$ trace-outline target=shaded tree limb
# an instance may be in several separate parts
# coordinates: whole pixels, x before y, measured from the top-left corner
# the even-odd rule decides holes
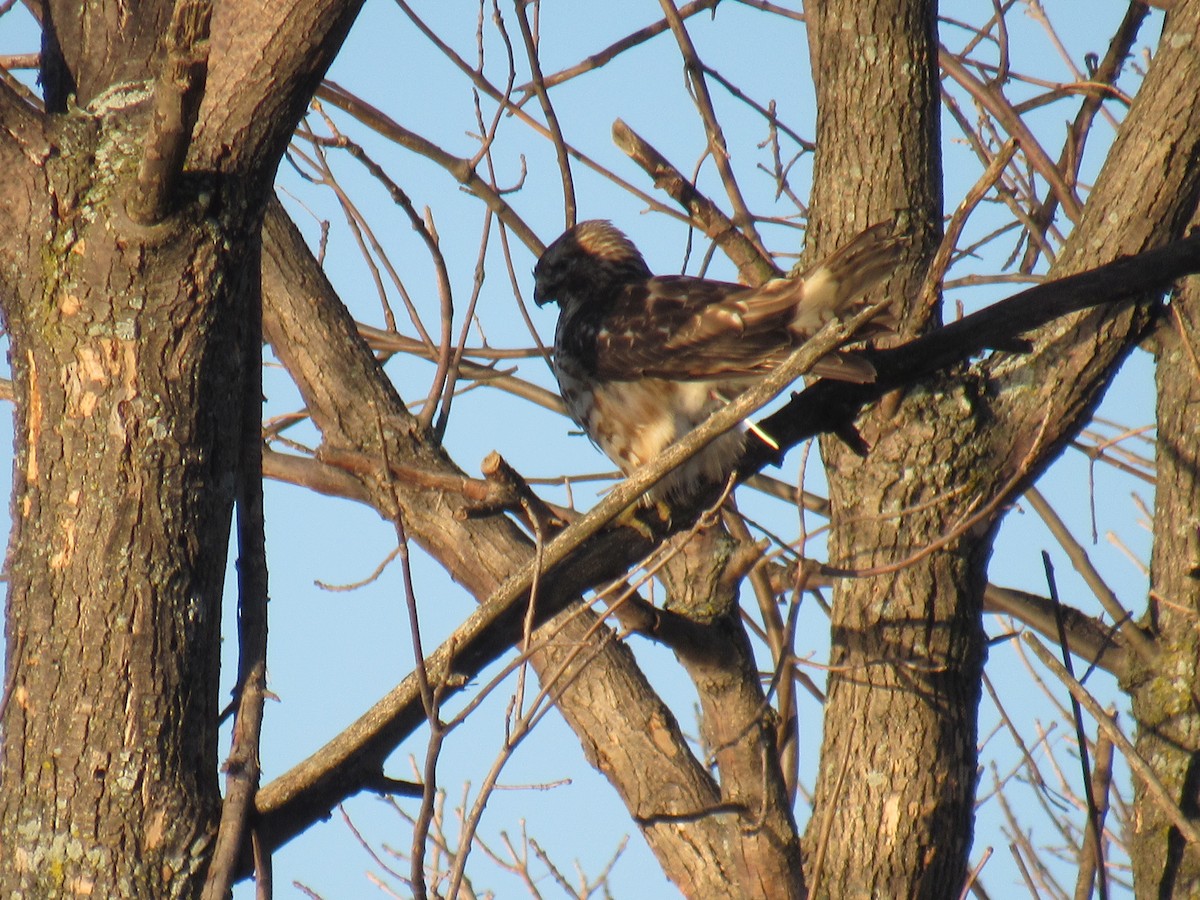
[[[159,53],[161,36],[165,33],[173,10],[173,2],[148,2],[138,5],[138,15],[125,18],[119,25],[104,3],[77,4],[68,0],[49,0],[49,2],[25,4],[39,20],[43,30],[40,76],[44,91],[47,113],[66,112],[69,96],[78,107],[87,108],[106,91],[115,85],[146,84]]]
[[[671,646],[698,693],[700,738],[708,766],[716,769],[721,802],[746,836],[747,849],[737,858],[742,867],[734,881],[746,895],[776,898],[806,898],[798,835],[787,788],[779,762],[776,734],[777,715],[765,695],[754,653],[742,621],[738,597],[742,578],[761,556],[754,543],[737,543],[719,522],[706,513],[691,531],[676,536],[665,546],[673,551],[660,573],[668,593],[664,611],[688,622],[685,640],[678,634]],[[752,841],[777,845],[783,853],[755,851]]]
[[[858,385],[821,380],[795,396],[785,407],[758,423],[776,441],[782,452],[819,433],[835,433],[851,424],[864,408],[895,389],[902,388],[986,351],[990,346],[1015,346],[1024,335],[1068,315],[1094,307],[1117,308],[1148,296],[1159,296],[1181,277],[1200,271],[1200,232],[1190,237],[1059,280],[1040,284],[895,348],[861,350],[877,369],[876,382]],[[780,458],[765,442],[750,445],[738,470],[744,476]],[[1010,369],[1020,367],[1023,355],[995,354],[1005,359]]]
[[[235,502],[236,514],[238,601],[238,669],[234,692],[236,707],[230,751],[223,766],[226,782],[217,834],[201,900],[225,900],[233,887],[239,860],[252,835],[255,800],[261,776],[261,740],[267,673],[268,620],[268,573],[263,498],[263,449],[261,437],[262,395],[262,351],[261,302],[248,303],[247,324],[241,340],[245,374],[241,400],[241,442]],[[255,870],[260,880],[270,873],[261,853],[254,852]],[[260,293],[254,289],[251,296],[257,301]]]
[[[1105,624],[1072,607],[1063,605],[1061,609],[1069,649],[1077,656],[1119,678],[1123,678],[1129,670],[1129,650],[1120,631],[1114,626]],[[1055,604],[1049,598],[988,583],[984,595],[984,611],[1008,615],[1034,629],[1049,640],[1057,640],[1055,614]]]
[[[22,239],[22,232],[34,218],[44,189],[44,164],[52,152],[48,121],[38,110],[31,106],[6,83],[0,80],[0,168],[5,174],[0,188],[0,262],[14,268],[27,265],[27,246]],[[0,301],[7,308],[11,299],[6,295]]]

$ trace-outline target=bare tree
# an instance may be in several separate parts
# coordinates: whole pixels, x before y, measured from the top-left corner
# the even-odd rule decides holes
[[[474,896],[466,865],[472,848],[501,859],[476,833],[483,807],[512,751],[555,709],[620,797],[668,878],[688,897],[957,897],[986,883],[971,855],[976,806],[986,792],[1005,806],[1012,852],[1032,888],[1050,896],[1105,896],[1122,881],[1110,863],[1114,843],[1126,849],[1137,896],[1184,897],[1200,893],[1200,589],[1197,585],[1199,343],[1194,279],[1163,295],[1200,264],[1193,236],[1200,179],[1200,0],[1172,2],[1151,61],[1132,78],[1127,65],[1149,7],[1131,2],[1104,55],[1056,82],[1012,53],[1013,0],[983,9],[972,23],[941,19],[931,0],[824,0],[799,13],[760,0],[661,2],[662,18],[559,72],[545,71],[556,6],[478,4],[476,62],[404,0],[397,11],[470,90],[476,151],[460,156],[369,103],[369,89],[323,81],[360,4],[147,2],[137,8],[63,1],[30,5],[43,33],[40,101],[6,71],[0,83],[0,158],[4,162],[0,294],[10,338],[17,438],[1,727],[0,888],[6,895],[219,896],[251,872],[270,893],[270,854],[360,791],[394,795],[412,836],[398,881],[416,896]],[[798,253],[811,264],[869,225],[891,217],[909,238],[902,266],[879,291],[900,327],[869,352],[879,376],[873,385],[813,384],[763,421],[738,475],[774,508],[828,518],[828,560],[814,561],[808,533],[771,534],[725,493],[675,507],[666,518],[627,512],[653,480],[780,393],[817,357],[853,335],[841,326],[823,332],[776,376],[581,513],[491,454],[473,479],[447,439],[461,390],[498,390],[559,413],[518,278],[554,234],[531,227],[523,172],[506,185],[501,151],[519,127],[519,153],[546,159],[568,223],[587,207],[579,173],[597,173],[705,248],[724,255],[748,284],[783,274],[768,248]],[[416,661],[412,673],[302,764],[259,787],[266,634],[266,575],[260,474],[371,506],[393,525]],[[983,768],[979,716],[986,690],[1030,784],[1046,784],[1022,721],[988,681],[985,611],[1007,615],[1039,668],[1059,679],[1068,738],[1043,766],[1075,752],[1084,765],[1058,788],[1078,808],[1049,812],[1078,874],[1064,888],[1007,800],[1013,776]],[[1118,599],[1033,484],[1070,445],[1156,484],[1148,600]],[[617,119],[611,136],[652,189],[616,175],[573,140],[567,88],[603,78],[609,63],[647,50],[680,62],[703,138],[688,176],[647,136]],[[713,67],[693,40],[704,13],[738,13],[807,34],[818,115],[813,140]],[[298,226],[267,188],[283,156],[340,211],[376,282],[383,328],[355,322]],[[1007,510],[1020,499],[1044,518],[1096,595],[1095,610],[1061,601],[1048,566],[1046,597],[989,582],[988,559]],[[506,736],[456,837],[448,834],[440,752],[487,694],[512,693]],[[1151,463],[1088,430],[1099,399],[1139,343],[1156,353],[1158,451]],[[234,507],[239,554],[238,668],[224,794],[218,783],[220,595]],[[418,293],[339,172],[367,173],[415,232],[434,288]],[[428,553],[479,605],[439,648],[421,645],[422,600],[409,561]],[[481,243],[472,260],[445,246],[446,216],[410,196],[418,156],[470,195]],[[1035,286],[950,324],[941,297],[957,267],[980,251],[1009,257],[985,282]],[[667,645],[699,700],[698,735],[650,684],[627,644],[632,634]],[[303,397],[303,412],[262,425],[259,345],[265,339]],[[760,472],[817,434],[827,474],[828,500]],[[799,781],[799,695],[807,689],[824,704],[819,774],[810,798]],[[529,328],[528,346],[493,347],[482,323],[485,273]],[[815,682],[795,617],[832,586],[830,658]],[[1073,674],[1070,657],[1114,675],[1133,705],[1133,737]],[[951,195],[944,166],[943,116],[977,160],[975,184]],[[380,363],[394,354],[429,362],[430,379],[397,388]],[[725,127],[725,97],[757,116],[766,140]],[[407,744],[421,757],[413,782],[386,773],[384,761]],[[448,702],[497,659],[504,671],[462,706]],[[1004,220],[975,241],[972,218],[985,200]],[[306,449],[286,434],[301,419],[318,430],[320,446]],[[1044,105],[1071,110],[1066,130],[1035,121]],[[574,887],[537,851],[566,894],[585,897],[605,879]],[[1116,129],[1110,148],[1090,138],[1102,116]],[[1047,11],[1029,2],[1026,11],[1060,44]],[[753,179],[769,185],[776,207],[763,213]],[[795,172],[812,155],[811,195]],[[511,863],[532,884],[525,847]],[[1133,774],[1114,786],[1114,757]]]

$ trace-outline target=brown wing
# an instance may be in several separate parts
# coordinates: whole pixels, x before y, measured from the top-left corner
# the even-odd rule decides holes
[[[863,294],[890,273],[900,258],[901,241],[893,236],[891,223],[883,223],[864,232],[801,277],[773,280],[757,288],[682,276],[658,277],[624,287],[601,320],[576,337],[588,341],[587,351],[600,378],[623,380],[647,377],[675,380],[711,380],[759,375],[769,371],[824,323],[852,306]],[[816,374],[848,381],[873,381],[875,371],[866,360],[844,352],[825,357],[814,370]]]
[[[629,380],[646,377],[673,380],[709,380],[722,377],[755,375],[767,371],[792,343],[786,327],[787,315],[778,316],[769,324],[761,322],[748,329],[737,305],[755,290],[744,286],[682,276],[663,276],[625,287],[594,330],[595,374],[604,379]]]

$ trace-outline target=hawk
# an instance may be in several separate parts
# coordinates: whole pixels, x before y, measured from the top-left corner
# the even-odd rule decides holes
[[[869,289],[889,275],[898,263],[902,246],[889,221],[868,229],[820,263],[798,277],[773,279],[757,288],[688,276],[654,276],[636,246],[608,221],[591,220],[572,226],[546,249],[535,266],[534,301],[540,306],[556,301],[559,308],[552,365],[568,412],[598,447],[627,474],[658,456],[665,448],[704,421],[709,414],[780,363],[829,320],[850,310]],[[647,499],[686,498],[705,484],[725,481],[738,460],[745,440],[745,429],[726,433],[655,486]],[[841,380],[864,382],[874,380],[874,370],[864,358],[840,351],[819,361],[812,373]]]

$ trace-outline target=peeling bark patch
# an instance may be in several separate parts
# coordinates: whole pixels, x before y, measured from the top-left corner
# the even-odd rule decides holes
[[[29,390],[28,403],[29,413],[26,419],[28,425],[26,439],[27,455],[25,477],[29,483],[36,483],[39,473],[37,449],[40,436],[43,410],[41,393],[39,387],[37,373],[37,364],[33,352],[27,350],[26,354],[29,371]],[[31,499],[26,493],[23,504],[23,515],[29,515]]]
[[[64,569],[70,562],[74,555],[76,548],[76,522],[74,518],[65,518],[60,522],[63,544],[61,548],[51,556],[50,565],[51,569],[58,570]]]
[[[674,736],[657,716],[651,719],[649,725],[650,736],[656,747],[662,752],[669,755],[674,755],[676,751]]]

